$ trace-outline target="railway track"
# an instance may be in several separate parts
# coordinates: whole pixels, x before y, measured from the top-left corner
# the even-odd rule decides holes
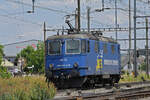
[[[136,100],[140,98],[150,97],[150,81],[146,81],[144,82],[138,82],[128,83],[124,83],[116,84],[115,87],[103,88],[101,88],[103,87],[94,89],[86,90],[79,90],[73,89],[61,90],[59,91],[58,89],[58,93],[57,93],[55,98],[53,99],[56,100],[133,100],[137,99]]]
[[[121,90],[110,92],[101,94],[97,94],[86,96],[81,96],[70,99],[68,100],[79,100],[77,99],[84,100],[133,100],[137,99],[135,100],[142,98],[149,97],[150,95],[150,85],[149,87],[145,86],[147,87],[137,88],[131,89]]]

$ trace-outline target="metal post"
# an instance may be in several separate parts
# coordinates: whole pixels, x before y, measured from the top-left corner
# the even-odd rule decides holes
[[[90,7],[87,7],[87,24],[88,32],[90,32]]]
[[[23,65],[21,53],[22,49],[20,51],[20,62],[21,74],[23,72],[23,68],[22,63]]]
[[[136,59],[137,61],[136,55],[137,57],[136,48],[136,0],[134,0],[134,74],[136,78],[137,76],[137,62]]]
[[[44,66],[46,69],[45,65],[46,67],[46,23],[44,21],[44,28],[43,26],[44,30],[43,28],[44,34],[44,52],[45,50],[44,55]]]
[[[131,69],[131,0],[129,0],[129,48],[128,55],[129,57],[128,68]]]
[[[80,0],[77,0],[78,8],[78,31],[80,31]]]
[[[64,26],[62,26],[62,35],[64,35]]]
[[[104,9],[104,0],[102,0],[102,9]]]
[[[59,28],[57,31],[57,35],[59,35]]]
[[[75,11],[75,29],[79,30],[78,29],[78,24],[79,26],[78,22],[78,19],[77,8]]]
[[[34,13],[34,6],[35,0],[32,0],[33,5],[32,8],[32,13]]]
[[[148,19],[147,18],[145,19],[146,23],[146,72],[148,78],[149,76],[149,57],[148,44]]]
[[[117,22],[117,0],[115,0],[115,21],[116,33],[116,42],[117,40],[117,25],[118,27]]]

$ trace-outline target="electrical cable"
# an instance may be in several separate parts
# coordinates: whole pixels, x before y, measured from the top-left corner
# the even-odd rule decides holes
[[[71,14],[69,12],[61,10],[58,10],[50,8],[44,7],[37,5],[34,6],[34,7],[45,10],[53,11],[53,12],[67,14]],[[6,0],[6,1],[18,4],[22,4],[26,6],[33,6],[30,4],[19,1],[13,0]]]
[[[43,25],[35,22],[23,19],[20,19],[16,17],[11,17],[7,15],[0,15],[2,17],[6,17],[10,19],[14,19],[18,21],[24,22],[25,23],[32,24],[40,26],[44,26]]]

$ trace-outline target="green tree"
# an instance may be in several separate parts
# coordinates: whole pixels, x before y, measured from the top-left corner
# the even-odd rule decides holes
[[[145,71],[146,71],[146,63],[144,61],[139,67],[140,70]]]
[[[45,43],[41,42],[37,44],[37,49],[34,53],[34,58],[33,62],[35,67],[34,68],[35,71],[38,72],[44,72],[44,44]]]
[[[0,45],[0,77],[5,78],[10,78],[11,76],[11,75],[7,70],[7,68],[1,65],[1,64],[3,60],[4,53],[3,52],[3,47],[4,46]]]
[[[7,71],[7,68],[2,66],[0,66],[0,77],[3,78],[10,78],[11,77],[11,73]]]
[[[32,72],[37,72],[35,73],[40,72],[44,72],[44,43],[43,42],[39,42],[37,45],[37,49],[35,51],[33,47],[29,46],[21,51],[17,56],[17,59],[19,59],[21,55],[22,59],[23,57],[25,61],[24,67],[24,71],[29,71],[29,70],[27,67],[31,67],[33,64],[34,66],[33,70],[30,70],[31,73]]]
[[[0,65],[1,65],[4,53],[3,52],[3,47],[4,46],[0,45]]]

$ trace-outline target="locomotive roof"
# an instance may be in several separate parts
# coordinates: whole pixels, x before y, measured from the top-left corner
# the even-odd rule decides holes
[[[106,42],[110,42],[117,43],[117,41],[111,38],[105,37],[101,35],[102,36],[99,36],[91,34],[70,34],[66,35],[56,35],[50,36],[46,39],[49,40],[62,39],[74,39],[78,38],[85,39],[100,40]]]

